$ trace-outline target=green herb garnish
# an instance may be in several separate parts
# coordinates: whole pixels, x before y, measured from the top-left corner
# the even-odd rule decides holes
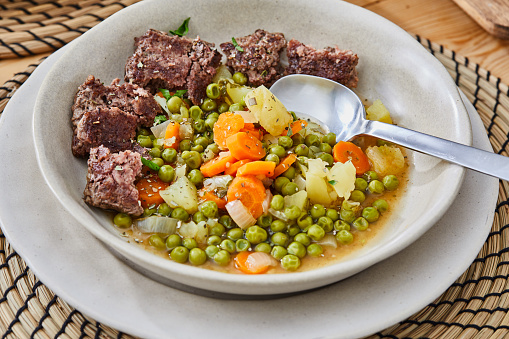
[[[165,115],[157,115],[154,120],[154,126],[158,125],[166,121],[167,121],[167,119]]]
[[[177,90],[173,96],[176,96],[182,98],[183,96],[187,91],[188,90]]]
[[[178,90],[173,94],[168,90],[167,89],[159,88],[159,90],[162,94],[165,99],[168,100],[172,97],[175,96],[182,98],[183,96],[187,91],[188,90]]]
[[[185,36],[188,32],[189,31],[188,24],[190,20],[190,17],[186,18],[188,19],[185,19],[181,26],[176,30],[170,30],[169,33],[173,34],[171,35],[176,35],[181,37]]]
[[[335,180],[331,180],[327,182],[331,185],[335,185],[336,183],[336,181]]]
[[[146,166],[155,171],[159,171],[160,167],[155,163],[149,160],[142,157],[141,158],[142,164]]]
[[[238,51],[243,52],[244,52],[243,48],[240,46],[238,44],[235,38],[233,36],[232,38],[232,42],[234,46]]]
[[[293,135],[293,132],[290,124],[288,128],[287,136],[290,137]]]

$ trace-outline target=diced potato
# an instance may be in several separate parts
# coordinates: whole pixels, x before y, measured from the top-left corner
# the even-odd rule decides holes
[[[374,102],[371,106],[367,108],[366,113],[366,118],[369,120],[374,120],[386,123],[392,124],[392,120],[390,114],[390,113],[387,109],[383,104],[381,100],[378,99],[374,101]]]
[[[178,206],[181,207],[191,214],[197,212],[198,208],[198,199],[196,187],[189,180],[186,176],[180,177],[172,184],[164,190],[158,191],[161,196],[170,207],[174,208]]]
[[[261,126],[269,133],[274,136],[279,136],[284,130],[293,120],[291,115],[284,106],[266,87],[262,85],[247,94],[244,99],[247,106],[259,121]]]
[[[356,171],[355,167],[350,160],[346,162],[344,163],[337,162],[330,170],[327,177],[328,177],[329,182],[332,186],[337,194],[338,197],[348,199],[351,193],[355,189]]]
[[[321,177],[314,174],[315,173],[308,172],[306,178],[306,189],[308,197],[311,203],[314,204],[318,203],[327,206],[331,205],[332,199],[328,193],[328,185],[326,181],[326,177]]]
[[[328,170],[326,167],[327,163],[321,159],[319,158],[315,158],[317,159],[308,159],[308,172],[322,178],[326,176],[327,176]]]
[[[390,146],[384,145],[382,146],[372,146],[367,148],[365,152],[368,158],[372,165],[375,172],[382,176],[389,174],[397,174],[403,171],[405,164],[404,157],[402,153],[400,148],[396,146]]]
[[[223,65],[221,65],[216,69],[216,73],[214,76],[212,80],[212,82],[217,83],[222,79],[232,79],[232,75],[227,66]]]
[[[242,102],[242,101],[246,95],[247,94],[253,90],[253,88],[247,86],[243,86],[235,84],[232,84],[228,83],[226,87],[227,93],[233,103],[238,103]]]
[[[296,206],[302,211],[304,211],[306,206],[307,206],[307,192],[306,190],[302,190],[294,194],[285,196],[284,199],[284,205],[285,209],[287,207]]]

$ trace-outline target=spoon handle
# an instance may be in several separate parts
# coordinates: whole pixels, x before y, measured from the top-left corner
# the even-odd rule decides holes
[[[436,137],[397,126],[376,121],[367,121],[364,134],[371,135],[416,151],[431,155],[439,158],[494,177],[509,181],[509,158],[507,157]]]

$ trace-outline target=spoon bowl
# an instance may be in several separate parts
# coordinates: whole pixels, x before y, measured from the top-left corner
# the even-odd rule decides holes
[[[394,125],[377,121],[367,120],[363,103],[355,93],[345,86],[331,80],[315,76],[299,74],[284,76],[271,86],[270,90],[285,106],[288,110],[307,115],[318,120],[332,132],[336,134],[338,140],[349,141],[357,136],[370,135],[416,151],[424,153],[504,180],[509,180],[509,158],[472,147]]]

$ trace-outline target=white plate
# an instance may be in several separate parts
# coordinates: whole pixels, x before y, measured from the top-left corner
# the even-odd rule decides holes
[[[156,282],[131,269],[110,253],[104,245],[81,226],[58,202],[40,174],[35,156],[31,124],[35,98],[43,78],[65,48],[48,57],[12,98],[0,120],[0,181],[4,185],[0,194],[0,222],[8,240],[42,282],[71,305],[99,322],[125,332],[146,338],[238,338],[240,334],[244,338],[352,338],[372,334],[405,319],[421,309],[441,294],[467,269],[481,248],[491,228],[498,191],[498,180],[472,171],[467,171],[464,183],[453,205],[437,224],[412,245],[394,256],[348,279],[311,292],[279,299],[250,301],[218,299],[195,295],[177,290]],[[491,149],[480,118],[471,105],[467,104],[473,128],[474,146],[487,150]]]
[[[349,48],[359,55],[359,84],[356,91],[373,100],[379,98],[387,105],[395,121],[402,126],[465,144],[472,142],[469,119],[454,82],[443,66],[404,30],[376,14],[359,7],[335,0],[320,0],[318,6],[306,0],[281,1],[261,0],[226,0],[210,2],[203,0],[193,0],[180,4],[173,0],[142,1],[115,14],[74,41],[48,74],[41,88],[35,105],[34,136],[38,159],[44,177],[59,200],[92,234],[132,262],[164,278],[194,287],[218,292],[256,295],[295,292],[326,285],[348,277],[398,252],[416,240],[440,218],[454,200],[464,177],[464,168],[415,152],[407,152],[410,166],[407,184],[396,209],[384,217],[384,228],[374,239],[346,258],[317,269],[289,274],[270,274],[258,275],[230,274],[177,263],[158,256],[126,242],[112,222],[109,215],[84,203],[83,198],[87,172],[86,161],[73,157],[69,147],[72,134],[69,121],[71,104],[78,87],[91,73],[105,82],[123,76],[125,61],[133,51],[133,37],[144,34],[149,27],[165,30],[180,25],[184,18],[191,16],[189,37],[200,36],[203,40],[219,43],[231,40],[232,36],[250,33],[261,27],[269,31],[285,32],[287,39],[296,38],[321,48],[337,44],[343,48]],[[237,8],[233,16],[226,8]],[[301,25],[304,20],[313,22],[309,25]],[[335,21],[341,22],[341,26],[331,25]],[[203,12],[202,5],[208,8]],[[169,12],[161,10],[172,8]]]

